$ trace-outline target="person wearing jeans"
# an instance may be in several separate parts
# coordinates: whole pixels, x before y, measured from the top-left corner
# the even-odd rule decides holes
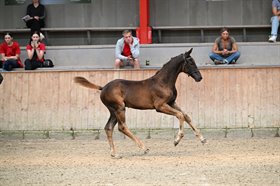
[[[278,33],[278,30],[280,18],[280,0],[272,0],[272,10],[273,16],[271,18],[271,26],[272,24],[271,30],[271,34],[268,41],[271,42],[276,42],[277,37]]]
[[[13,41],[13,39],[12,34],[8,33],[6,33],[4,37],[4,41],[5,40],[0,46],[0,52],[1,56],[0,65],[3,69],[3,70],[10,71],[14,68],[22,68],[23,66],[20,59],[20,49],[19,44],[15,41]]]
[[[229,36],[229,30],[226,28],[222,28],[220,33],[221,35],[216,39],[214,44],[212,48],[212,52],[209,55],[210,58],[216,65],[221,64],[235,64],[240,56],[240,51],[239,53],[238,48],[235,40],[233,37]]]

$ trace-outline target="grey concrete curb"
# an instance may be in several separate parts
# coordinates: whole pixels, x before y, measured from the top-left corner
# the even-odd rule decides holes
[[[93,140],[106,139],[106,135],[104,130],[93,129],[91,130],[78,130],[56,131],[0,131],[0,140],[10,140],[49,139],[63,140],[66,139],[82,139]],[[254,129],[246,128],[235,128],[213,129],[200,129],[204,137],[209,139],[230,138],[260,138],[275,137],[279,137],[279,127],[272,128],[252,128]],[[163,129],[130,129],[133,133],[142,139],[155,139],[168,138],[173,139],[177,133],[178,129],[168,128]],[[192,139],[195,137],[191,129],[185,129],[185,139]],[[121,133],[115,129],[113,139],[125,139],[126,137]]]

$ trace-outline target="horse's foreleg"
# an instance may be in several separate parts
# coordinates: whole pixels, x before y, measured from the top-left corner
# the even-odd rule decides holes
[[[116,114],[118,121],[118,128],[120,132],[121,132],[131,139],[137,144],[139,148],[143,150],[145,154],[148,153],[149,149],[145,147],[144,143],[134,135],[133,134],[128,128],[126,124],[125,123],[125,111],[123,108],[123,110],[116,113]]]
[[[189,125],[194,132],[194,133],[196,136],[197,137],[200,139],[201,143],[205,144],[206,142],[206,140],[202,135],[199,130],[199,129],[196,128],[194,124],[193,124],[191,119],[187,114],[183,112],[179,106],[175,103],[171,106],[175,109],[182,112],[184,116],[185,120]]]
[[[105,130],[107,137],[110,147],[111,155],[113,157],[119,157],[116,154],[115,145],[114,147],[113,138],[113,130],[117,122],[117,120],[114,114],[111,113],[111,115],[104,129],[105,129]]]
[[[175,147],[180,142],[184,135],[184,120],[185,122],[184,114],[180,111],[171,107],[171,106],[167,104],[164,104],[156,107],[156,111],[171,115],[176,116],[178,119],[180,124],[178,133],[175,139],[174,143]]]
[[[199,129],[198,130],[192,122],[191,118],[186,114],[184,114],[186,121],[192,129],[193,130],[195,135],[196,135],[196,137],[200,139],[201,143],[205,144],[207,142],[206,138],[203,137]]]

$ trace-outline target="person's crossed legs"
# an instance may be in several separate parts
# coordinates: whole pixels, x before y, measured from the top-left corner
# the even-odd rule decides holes
[[[118,69],[122,67],[127,66],[129,65],[134,67],[134,69],[140,69],[140,64],[139,59],[125,60],[116,59],[115,62],[115,68]]]

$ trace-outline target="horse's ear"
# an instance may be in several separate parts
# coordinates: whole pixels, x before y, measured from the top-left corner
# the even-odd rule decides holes
[[[186,55],[189,56],[191,53],[193,49],[192,47],[187,53],[186,51]]]

